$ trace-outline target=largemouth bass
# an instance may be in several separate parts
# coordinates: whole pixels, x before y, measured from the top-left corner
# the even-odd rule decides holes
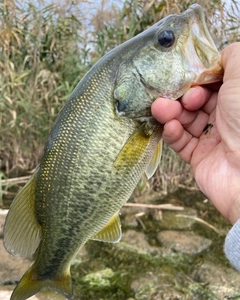
[[[81,247],[90,239],[115,243],[121,239],[121,227],[118,212],[130,196],[144,172],[151,178],[159,163],[161,154],[161,140],[162,126],[151,117],[151,105],[157,97],[162,96],[176,100],[193,85],[219,81],[223,75],[219,62],[219,54],[206,26],[204,13],[200,5],[193,5],[185,12],[179,15],[171,15],[163,19],[142,33],[112,50],[96,63],[78,84],[58,116],[48,139],[42,159],[34,175],[18,194],[12,204],[6,220],[4,231],[4,244],[8,252],[15,256],[26,257],[35,256],[35,262],[26,272],[13,292],[10,300],[24,300],[35,294],[43,287],[49,287],[71,299],[72,287],[70,272],[71,262]]]

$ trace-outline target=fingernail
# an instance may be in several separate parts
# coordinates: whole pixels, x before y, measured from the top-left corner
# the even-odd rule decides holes
[[[198,86],[194,87],[191,87],[182,97],[182,102],[183,104],[187,104],[189,101],[194,99],[199,96],[200,92],[200,90]]]

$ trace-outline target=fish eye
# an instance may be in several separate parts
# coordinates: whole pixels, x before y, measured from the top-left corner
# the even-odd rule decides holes
[[[165,48],[168,48],[172,46],[175,40],[175,36],[173,31],[171,30],[165,30],[161,32],[160,32],[158,36],[158,41],[159,45]]]

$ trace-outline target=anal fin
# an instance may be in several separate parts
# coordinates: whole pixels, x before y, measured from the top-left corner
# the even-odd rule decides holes
[[[96,235],[91,238],[94,240],[103,241],[105,242],[114,243],[118,242],[121,238],[122,235],[121,226],[119,215],[118,211],[117,213],[113,215],[113,216],[110,220]]]

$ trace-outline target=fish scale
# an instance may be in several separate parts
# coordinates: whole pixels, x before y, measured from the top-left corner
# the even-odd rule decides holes
[[[46,159],[51,162],[43,164],[49,172],[50,169],[52,176],[47,178],[41,175],[45,168],[39,170],[38,177],[36,193],[45,195],[42,201],[39,194],[36,210],[38,216],[45,216],[38,221],[43,227],[43,239],[45,243],[39,246],[38,261],[42,261],[41,253],[42,248],[45,249],[45,244],[52,243],[52,250],[48,257],[49,264],[45,257],[44,269],[46,269],[46,265],[55,265],[52,257],[56,257],[56,261],[59,254],[54,254],[54,248],[59,252],[59,241],[55,238],[54,240],[57,246],[55,248],[51,237],[44,229],[49,227],[58,228],[64,223],[64,236],[71,233],[72,239],[64,249],[67,257],[71,251],[76,248],[75,244],[80,246],[88,239],[101,229],[126,200],[126,193],[130,194],[128,185],[135,186],[144,170],[139,170],[134,183],[129,182],[125,182],[120,178],[108,179],[112,173],[112,166],[114,161],[124,142],[122,138],[122,130],[126,131],[125,121],[128,123],[128,131],[130,131],[129,120],[121,120],[121,131],[118,123],[116,129],[109,126],[116,117],[108,98],[103,98],[103,93],[97,90],[93,79],[93,85],[91,82],[82,96],[75,98],[76,108],[76,113],[79,119],[83,113],[83,120],[89,105],[84,106],[84,97],[90,103],[98,94],[98,99],[97,103],[89,108],[94,113],[88,112],[87,122],[84,124],[74,121],[72,124],[68,117],[68,112],[75,108],[74,103],[70,103],[71,108],[66,107],[59,124],[59,133],[64,133],[59,140],[52,137],[50,145],[46,147],[52,149],[46,153]],[[49,202],[49,199],[53,199],[47,212],[42,207],[42,203]],[[58,189],[66,179],[68,188],[67,192]],[[64,213],[58,215],[58,218],[51,218],[56,208]],[[58,170],[63,168],[62,164],[65,164],[65,169],[62,180]],[[54,197],[56,193],[66,199],[61,199],[60,206],[58,209],[59,200]],[[72,148],[70,157],[63,148],[69,149],[73,144],[74,151]],[[58,151],[55,155],[54,149],[59,149],[64,153],[64,157],[60,157]],[[49,193],[48,183],[52,181],[52,185]],[[108,143],[106,145],[105,135],[109,136]],[[115,187],[114,181],[118,182],[114,192],[111,190]],[[62,258],[60,263],[65,264],[64,258]],[[62,234],[58,234],[59,239],[62,240]],[[73,137],[73,132],[77,132],[77,136]],[[45,220],[49,220],[49,224],[44,224]],[[122,189],[120,180],[125,185]],[[92,85],[96,88],[93,94]],[[105,174],[105,182],[101,174]],[[72,220],[78,220],[76,225]],[[54,170],[56,170],[57,176],[55,177]],[[51,177],[56,178],[56,180],[51,180]],[[112,188],[107,189],[107,184]],[[97,126],[101,121],[101,127]],[[88,144],[91,144],[91,148],[88,148]],[[82,219],[79,215],[82,211]],[[102,75],[100,79],[105,79]],[[136,128],[132,126],[132,131]],[[109,185],[109,180],[113,181]],[[114,201],[110,201],[113,196]],[[98,199],[103,199],[102,203]],[[49,218],[45,215],[49,213]],[[87,156],[88,160],[83,159]],[[81,182],[85,184],[82,187]],[[83,199],[86,201],[77,201]],[[83,105],[86,109],[82,109]],[[73,201],[74,205],[70,205]],[[69,172],[71,175],[69,179]],[[93,116],[94,120],[90,117]],[[106,78],[106,72],[104,74]]]
[[[43,287],[52,288],[70,299],[72,295],[72,286],[70,272],[71,262],[81,247],[90,239],[115,243],[121,239],[121,226],[118,211],[131,195],[144,171],[148,178],[153,175],[160,161],[162,146],[161,138],[163,126],[151,117],[151,105],[156,97],[163,96],[176,100],[193,85],[218,81],[222,79],[222,70],[219,64],[219,54],[206,27],[204,14],[200,5],[194,5],[180,15],[170,15],[140,34],[109,52],[95,64],[79,83],[60,112],[48,139],[41,162],[33,176],[17,195],[10,208],[4,228],[4,245],[9,253],[23,257],[28,257],[34,254],[35,261],[23,276],[13,292],[10,300],[24,300],[35,294]]]

